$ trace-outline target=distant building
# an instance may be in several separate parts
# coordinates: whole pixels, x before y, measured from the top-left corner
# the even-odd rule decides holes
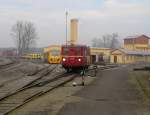
[[[141,51],[148,51],[149,49],[149,40],[150,38],[148,36],[144,35],[139,35],[141,36],[136,36],[128,37],[124,39],[124,49],[132,50]]]
[[[0,57],[12,57],[17,55],[17,52],[15,48],[0,48]]]
[[[91,47],[91,51],[92,61],[93,63],[98,62],[110,62],[110,57],[111,49],[109,48],[101,48]]]
[[[121,64],[132,63],[141,61],[150,62],[150,53],[149,40],[150,38],[148,36],[144,35],[139,35],[141,36],[128,37],[124,39],[124,45],[122,49],[121,48],[119,49],[114,50],[111,52],[111,56],[110,61],[112,63],[119,63]]]
[[[113,63],[117,63],[124,64],[138,62],[142,61],[146,62],[150,62],[150,52],[148,51],[135,51],[131,50],[133,51],[126,49],[117,49],[111,52],[111,60],[109,60]]]
[[[43,48],[30,48],[29,51],[25,52],[22,56],[22,58],[35,59],[43,59],[43,52],[44,54]]]

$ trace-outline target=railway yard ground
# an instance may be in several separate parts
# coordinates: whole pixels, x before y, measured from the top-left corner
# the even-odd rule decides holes
[[[98,66],[96,77],[95,74],[96,71],[94,69],[90,69],[84,76],[85,84],[86,85],[82,86],[82,79],[80,73],[66,73],[64,69],[60,65],[52,64],[48,64],[34,61],[10,59],[0,59],[0,115],[150,115],[150,70],[143,71],[145,70],[136,71],[132,70],[136,67],[141,68],[146,66],[150,66],[150,64],[146,63],[139,63],[127,65],[112,65]],[[73,82],[77,83],[76,86],[73,86]]]

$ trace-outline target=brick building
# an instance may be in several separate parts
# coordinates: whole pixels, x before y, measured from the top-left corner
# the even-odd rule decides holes
[[[149,49],[149,40],[150,38],[148,36],[144,35],[140,35],[140,36],[129,37],[124,39],[124,49],[132,50],[141,51],[148,51]]]

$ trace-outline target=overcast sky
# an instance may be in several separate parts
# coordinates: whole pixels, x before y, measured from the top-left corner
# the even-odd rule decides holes
[[[44,47],[53,44],[63,44],[65,41],[65,11],[68,10],[69,14],[68,19],[75,18],[79,18],[79,37],[78,42],[84,44],[90,44],[91,40],[96,37],[100,37],[105,34],[118,33],[120,36],[120,38],[125,38],[123,37],[129,36],[143,34],[150,36],[150,0],[0,0],[0,47],[11,47],[15,45],[10,34],[11,32],[12,25],[16,23],[17,20],[30,21],[34,23],[37,29],[38,34],[39,38],[37,44],[40,47]],[[69,33],[68,35],[69,39],[70,37]]]

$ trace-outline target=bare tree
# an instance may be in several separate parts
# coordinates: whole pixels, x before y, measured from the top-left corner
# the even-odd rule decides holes
[[[118,34],[116,33],[112,33],[114,34],[107,34],[103,36],[104,41],[105,39],[105,44],[104,42],[105,46],[104,47],[115,49],[115,48],[119,48],[120,46],[120,42],[118,38]]]
[[[15,41],[15,44],[17,48],[18,55],[22,54],[22,40],[24,31],[22,30],[24,30],[23,27],[23,22],[19,21],[12,27],[12,35]]]
[[[116,38],[118,38],[118,34],[114,33],[111,35],[111,43],[110,48],[114,49],[120,47],[120,44],[118,39]]]
[[[37,36],[36,31],[34,25],[30,22],[27,23],[25,23],[25,30],[24,37],[25,35],[24,40],[25,38],[24,42],[25,42],[24,46],[25,44],[24,48],[27,52],[29,49],[29,47],[30,49],[35,42],[36,42]]]
[[[18,53],[19,56],[27,52],[28,52],[32,45],[36,42],[37,36],[36,30],[33,24],[34,23],[28,22],[18,21],[17,23],[13,25],[12,30],[12,35],[14,39]]]
[[[109,48],[111,43],[111,35],[109,34],[105,34],[107,35],[102,36],[103,42],[103,47],[105,48]]]
[[[94,38],[92,41],[92,46],[95,47],[103,47],[103,40],[98,38]]]
[[[114,34],[107,34],[103,36],[101,37],[103,38],[94,38],[92,41],[92,45],[93,47],[97,47],[112,48],[113,49],[121,47],[120,46],[120,42],[118,38],[118,34],[116,33],[112,33]]]

